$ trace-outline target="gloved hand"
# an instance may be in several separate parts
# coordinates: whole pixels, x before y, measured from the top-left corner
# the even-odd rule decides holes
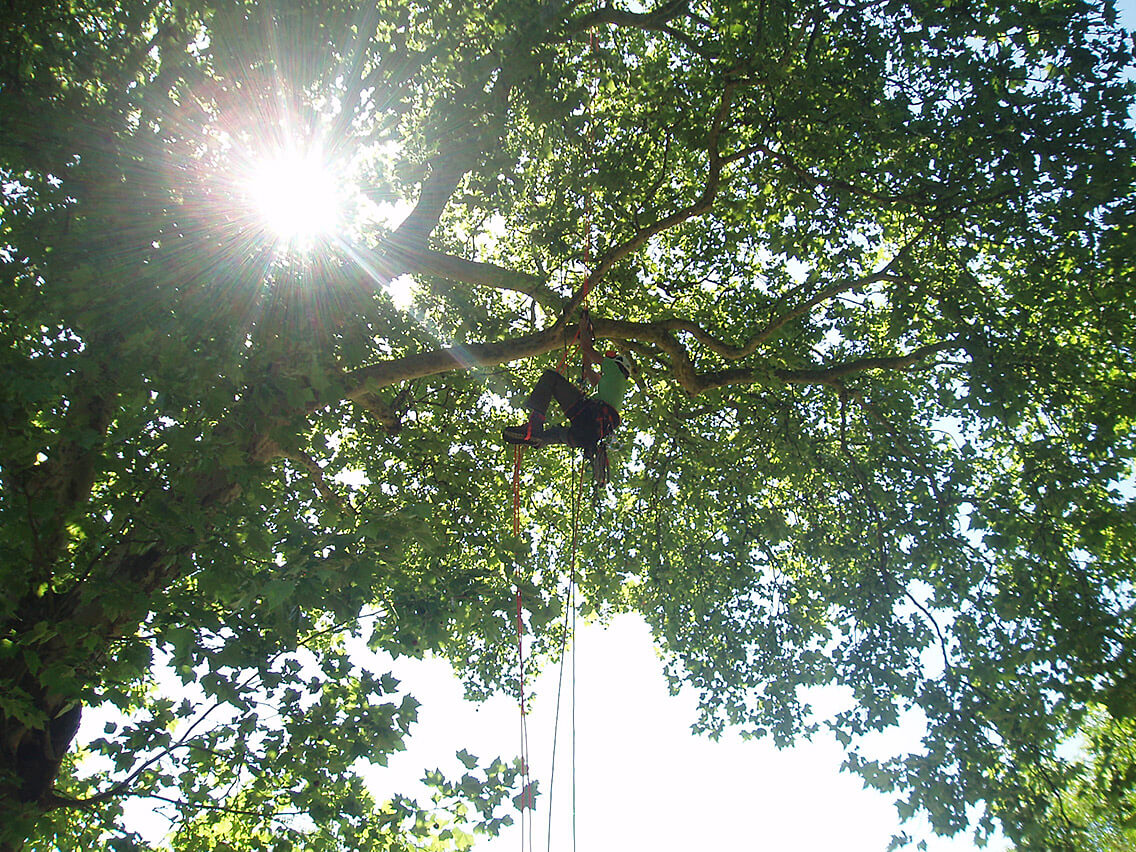
[[[581,316],[579,327],[579,338],[581,342],[590,345],[594,345],[594,326],[592,322],[588,310],[584,309]]]

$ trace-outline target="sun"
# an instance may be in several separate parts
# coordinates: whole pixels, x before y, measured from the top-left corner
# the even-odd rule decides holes
[[[341,225],[343,192],[337,171],[317,152],[288,152],[267,156],[253,164],[247,186],[248,198],[255,214],[263,227],[279,241],[298,248],[307,249],[332,236]]]

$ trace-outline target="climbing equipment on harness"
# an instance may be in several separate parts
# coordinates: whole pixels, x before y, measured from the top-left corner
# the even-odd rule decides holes
[[[607,484],[609,471],[608,456],[608,438],[620,424],[620,417],[617,411],[609,404],[601,400],[589,399],[586,402],[587,410],[585,414],[586,419],[579,431],[573,430],[574,436],[578,438],[578,445],[582,450],[584,459],[591,463],[594,484],[600,488]]]
[[[609,476],[609,464],[606,440],[602,440],[588,448],[584,448],[584,458],[590,461],[594,485],[598,488],[606,486]]]

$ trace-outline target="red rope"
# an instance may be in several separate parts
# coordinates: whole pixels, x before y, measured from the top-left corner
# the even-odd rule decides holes
[[[533,810],[533,799],[530,779],[526,697],[525,692],[525,673],[523,601],[518,567],[514,580],[515,584],[516,626],[519,671],[518,696],[520,715],[520,739],[521,779],[522,785],[520,809],[521,813],[521,848],[524,852],[526,836],[526,822],[528,825],[528,849],[533,849],[531,834],[532,830],[531,820],[526,812]],[[520,536],[520,478],[524,449],[523,444],[514,446],[514,459],[512,491],[512,517],[514,538]]]
[[[521,803],[521,847],[524,852],[526,835],[525,826],[528,819],[528,845],[532,851],[532,819],[526,817],[526,810],[533,810],[534,805],[529,773],[529,758],[525,678],[523,603],[518,565],[515,581],[517,641],[519,668],[518,694],[521,724],[521,766],[522,786]],[[578,471],[570,480],[573,492],[568,598],[566,604],[572,611],[571,633],[574,644],[575,632],[575,604],[577,557],[579,539],[580,511],[583,490],[584,466],[582,461]],[[581,304],[586,312],[594,281],[592,243],[593,194],[589,189],[585,197],[584,228],[585,266],[588,272],[582,287]],[[523,444],[514,446],[514,462],[512,492],[513,537],[520,537],[520,478],[524,449]],[[576,846],[575,727],[575,652],[573,648],[572,695],[572,835],[573,851]],[[595,119],[593,102],[596,94],[594,89],[588,101],[589,131],[588,135],[589,155],[595,155]],[[569,351],[579,344],[582,331],[579,325],[573,340],[563,348],[557,371],[564,375]],[[589,46],[593,56],[598,56],[595,32],[589,31]],[[551,800],[549,806],[549,828],[551,836]],[[552,759],[555,766],[555,733]],[[559,693],[556,718],[559,722]]]
[[[512,491],[512,509],[513,531],[514,537],[519,537],[520,533],[520,475],[524,450],[524,446],[517,443],[514,447],[514,461]]]

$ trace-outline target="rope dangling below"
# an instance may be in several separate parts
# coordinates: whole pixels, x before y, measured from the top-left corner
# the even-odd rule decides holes
[[[565,661],[570,649],[572,657],[570,677],[571,725],[571,756],[570,767],[571,797],[571,835],[573,852],[576,848],[576,706],[576,603],[578,553],[584,474],[584,461],[573,467],[570,485],[572,492],[572,515],[568,585],[565,598],[564,620],[555,708],[548,802],[548,848],[551,849],[554,797],[557,761],[557,748],[560,724]]]
[[[524,446],[517,443],[514,447],[514,460],[512,490],[512,509],[513,537],[519,537],[520,533],[520,477],[524,452]]]
[[[525,686],[526,672],[525,668],[523,602],[520,584],[519,565],[514,577],[516,613],[516,626],[519,674],[518,679],[518,697],[520,716],[520,749],[522,790],[520,798],[521,824],[521,852],[525,852],[527,838],[527,848],[530,852],[534,849],[532,836],[533,822],[531,815],[534,805],[530,773],[530,764]],[[524,445],[515,445],[514,452],[512,516],[514,538],[520,536],[520,477],[524,452]]]

